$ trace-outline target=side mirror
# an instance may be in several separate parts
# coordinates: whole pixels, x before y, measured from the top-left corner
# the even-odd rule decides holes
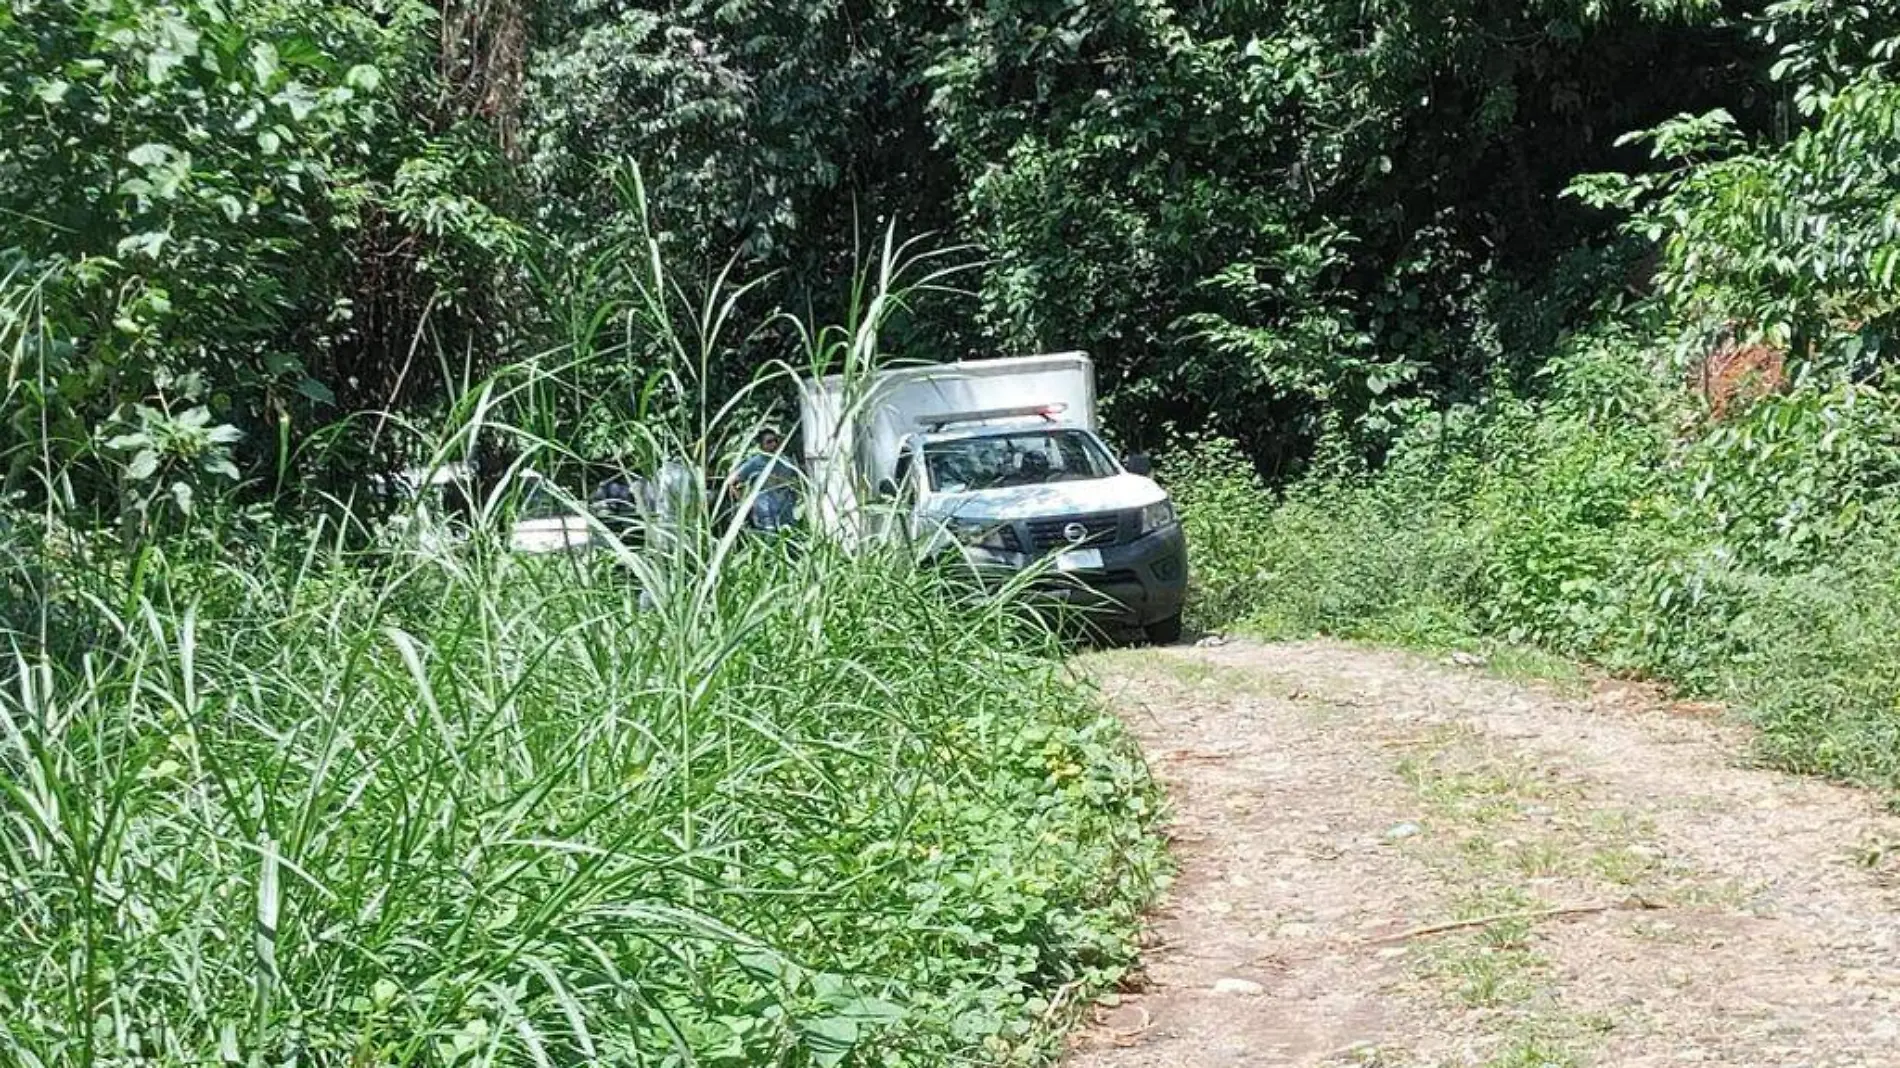
[[[1126,457],[1123,462],[1123,466],[1129,473],[1145,477],[1152,475],[1153,465],[1150,457],[1144,453],[1134,453]]]
[[[897,484],[893,479],[885,478],[878,483],[877,491],[880,498],[888,500],[895,499],[899,492]]]

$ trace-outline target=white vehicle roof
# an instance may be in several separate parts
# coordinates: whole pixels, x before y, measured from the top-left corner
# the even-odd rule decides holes
[[[399,476],[403,482],[413,486],[427,485],[432,486],[446,485],[455,482],[465,482],[470,480],[472,476],[470,466],[462,461],[427,468],[419,467],[404,470]]]
[[[803,383],[801,425],[805,455],[816,458],[854,447],[861,433],[884,439],[887,452],[902,435],[931,429],[933,420],[1033,415],[1039,407],[1058,407],[1065,421],[1093,426],[1095,402],[1092,362],[1084,352],[1066,353],[969,361],[946,364],[912,364],[880,368],[855,378],[833,375]]]

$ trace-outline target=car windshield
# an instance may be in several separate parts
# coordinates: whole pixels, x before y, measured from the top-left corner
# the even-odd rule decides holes
[[[946,493],[1101,478],[1115,474],[1116,468],[1094,437],[1082,430],[1035,430],[1016,433],[977,436],[929,443],[923,449],[931,488]]]

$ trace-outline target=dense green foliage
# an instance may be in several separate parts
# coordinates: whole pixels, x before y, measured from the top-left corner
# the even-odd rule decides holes
[[[1893,72],[1900,27],[1891,14],[1855,5],[1801,1],[1771,5],[1763,28],[1803,126],[1780,138],[1746,139],[1726,112],[1681,117],[1639,135],[1674,169],[1641,176],[1589,175],[1575,183],[1581,198],[1632,209],[1627,228],[1661,244],[1654,297],[1637,312],[1608,305],[1602,325],[1572,336],[1545,355],[1535,389],[1495,388],[1480,400],[1414,418],[1374,474],[1347,462],[1291,488],[1279,506],[1220,441],[1175,461],[1203,587],[1199,608],[1204,626],[1242,623],[1277,632],[1319,631],[1432,645],[1483,638],[1541,646],[1735,701],[1762,727],[1765,747],[1784,765],[1900,788],[1900,659],[1900,578],[1890,550],[1900,532],[1900,413],[1891,372],[1900,243],[1900,101]]]
[[[1732,329],[1789,350],[1827,372],[1864,375],[1880,367],[1895,326],[1896,295],[1900,295],[1900,87],[1900,15],[1869,5],[1811,0],[1787,0],[1771,5],[1761,35],[1779,46],[1773,75],[1786,91],[1795,125],[1775,138],[1749,137],[1726,109],[1681,117],[1630,138],[1645,141],[1670,169],[1639,177],[1590,175],[1577,182],[1576,193],[1594,203],[1637,209],[1626,228],[1661,245],[1656,294],[1675,317],[1712,330]]]
[[[1373,453],[1420,400],[1468,396],[1500,370],[1530,371],[1527,351],[1547,343],[1579,299],[1622,270],[1601,219],[1552,201],[1572,176],[1620,160],[1612,143],[1620,131],[1733,96],[1745,41],[1716,5],[1690,2],[1230,2],[1175,5],[1122,0],[1109,3],[992,3],[957,30],[937,67],[936,114],[964,169],[969,225],[995,263],[983,278],[983,316],[1005,348],[1087,347],[1102,362],[1114,424],[1127,435],[1155,438],[1168,425],[1229,435],[1274,472],[1298,469],[1322,433],[1341,433]]]
[[[428,420],[484,370],[563,344],[589,345],[600,323],[549,312],[589,286],[592,309],[634,298],[610,266],[644,221],[629,209],[624,163],[638,163],[667,256],[696,284],[728,264],[760,282],[749,303],[832,319],[848,306],[857,257],[885,227],[970,249],[972,297],[907,306],[885,331],[893,353],[942,358],[1032,348],[1085,348],[1097,356],[1112,425],[1131,444],[1159,445],[1170,428],[1224,432],[1275,473],[1296,472],[1327,433],[1375,458],[1412,413],[1535,371],[1537,353],[1633,262],[1613,217],[1556,197],[1580,173],[1645,165],[1616,135],[1690,109],[1725,106],[1743,134],[1766,128],[1774,106],[1763,53],[1743,30],[1751,6],[1709,0],[1352,2],[1011,0],[1005,3],[576,3],[366,0],[181,0],[160,4],[18,1],[0,11],[0,118],[15,134],[0,150],[0,257],[32,293],[47,334],[8,374],[8,489],[38,493],[20,460],[25,445],[57,448],[74,477],[62,491],[136,530],[149,511],[240,480],[257,491],[346,481],[395,460],[389,437],[325,435],[335,418],[370,408]],[[729,391],[797,340],[776,324],[716,355],[716,379]],[[662,352],[629,352],[630,380],[666,367]],[[619,381],[585,384],[585,395],[623,400],[636,390]]]
[[[422,1065],[922,1065],[1043,1060],[1078,997],[1113,984],[1131,960],[1136,915],[1161,874],[1156,801],[1143,764],[1095,696],[1061,669],[1053,637],[1006,597],[979,600],[897,544],[853,552],[826,540],[759,540],[692,503],[632,544],[604,537],[595,553],[536,556],[508,550],[509,522],[532,503],[508,474],[457,519],[416,498],[370,530],[339,509],[297,520],[220,501],[199,505],[195,524],[133,549],[56,504],[7,514],[0,570],[0,885],[9,904],[0,968],[0,1060],[10,1065],[198,1065],[213,1062]],[[554,472],[573,459],[567,444],[487,417],[535,411],[590,369],[511,365],[475,385],[445,438],[396,429],[441,463],[498,438],[521,468]],[[673,353],[678,391],[692,395],[698,339],[671,329],[675,314],[705,323],[729,293],[686,316],[654,259],[635,350]],[[707,441],[734,434],[726,413],[684,412],[601,429],[704,470]],[[813,360],[842,347],[872,348],[890,290],[880,288],[856,329],[807,332]]]
[[[1900,575],[1890,549],[1900,531],[1900,402],[1873,385],[1808,386],[1756,404],[1735,420],[1709,427],[1690,403],[1630,355],[1641,350],[1628,335],[1612,334],[1573,342],[1547,400],[1505,400],[1454,412],[1408,438],[1376,476],[1311,481],[1295,488],[1279,504],[1236,513],[1220,501],[1267,499],[1262,486],[1210,451],[1178,472],[1203,592],[1198,622],[1281,634],[1324,633],[1435,648],[1495,643],[1534,645],[1732,701],[1760,725],[1766,751],[1784,765],[1900,789],[1900,718],[1893,709],[1900,682]]]
[[[1843,0],[1647,0],[1202,2],[772,3],[405,4],[396,0],[254,0],[141,4],[19,2],[0,15],[0,120],[19,133],[0,149],[0,254],[41,306],[48,335],[9,376],[9,486],[23,488],[20,444],[49,437],[82,475],[73,492],[113,512],[239,478],[265,489],[394,462],[384,437],[341,443],[321,427],[365,407],[431,419],[470,376],[556,344],[587,344],[599,325],[548,313],[588,286],[593,308],[633,298],[609,266],[646,222],[628,207],[624,163],[643,167],[652,220],[683,278],[709,279],[729,262],[761,283],[749,303],[832,318],[848,305],[859,254],[887,227],[970,249],[972,297],[909,306],[886,329],[892,352],[930,357],[1081,347],[1097,356],[1111,424],[1130,444],[1160,446],[1171,431],[1222,433],[1278,479],[1303,471],[1316,448],[1337,446],[1374,461],[1420,412],[1472,399],[1494,384],[1533,385],[1544,353],[1608,291],[1655,292],[1708,333],[1729,328],[1876,362],[1891,306],[1892,16]],[[729,391],[797,340],[774,325],[716,355],[716,380]],[[631,352],[629,380],[664,367],[663,353]],[[616,380],[587,390],[623,400],[636,389]]]
[[[32,322],[34,342],[10,353],[5,427],[6,489],[22,490],[35,456],[50,448],[74,481],[68,491],[142,512],[162,493],[187,507],[190,490],[283,471],[291,447],[346,411],[397,403],[421,307],[470,327],[495,320],[491,283],[521,235],[478,200],[492,156],[480,130],[415,121],[434,93],[436,8],[419,2],[353,6],[297,0],[12,4],[0,10],[0,122],[10,132],[0,158],[0,269],[8,279],[7,333]]]

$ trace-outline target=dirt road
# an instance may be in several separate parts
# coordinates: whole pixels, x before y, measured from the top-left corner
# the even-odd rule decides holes
[[[1520,685],[1492,678],[1482,669],[1328,643],[1235,644],[1103,654],[1086,665],[1142,740],[1172,799],[1179,878],[1155,916],[1143,983],[1098,1009],[1067,1062],[1070,1068],[1188,1068],[1265,1065],[1567,1067],[1575,1065],[1900,1066],[1900,824],[1869,794],[1746,766],[1746,737],[1704,709],[1667,706],[1633,687]]]

